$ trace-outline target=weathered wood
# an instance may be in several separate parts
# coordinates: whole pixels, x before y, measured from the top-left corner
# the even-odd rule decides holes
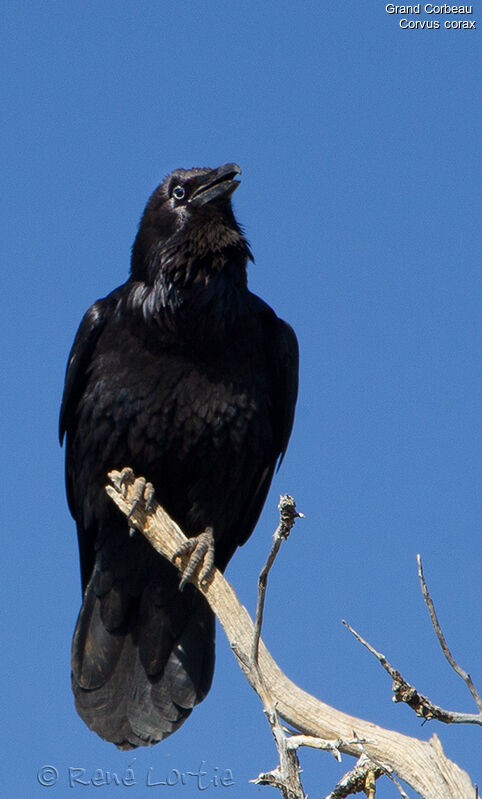
[[[423,799],[475,799],[475,789],[468,774],[445,756],[439,738],[434,734],[429,741],[418,740],[339,711],[307,693],[294,683],[281,671],[261,639],[259,643],[258,665],[262,681],[282,718],[305,735],[325,739],[340,740],[339,751],[357,758],[364,752],[378,764],[391,771],[418,792]],[[254,624],[245,607],[241,605],[232,587],[217,569],[208,584],[200,584],[195,577],[191,580],[203,594],[223,627],[228,639],[246,674],[255,633]],[[114,486],[107,486],[106,491],[123,513],[130,516],[129,523],[141,531],[156,550],[170,561],[186,539],[181,530],[157,503],[153,501],[151,512],[146,513],[141,503],[132,511],[133,486],[120,486],[120,472],[110,472],[109,477]],[[362,745],[351,742],[354,737],[366,740]],[[175,564],[181,569],[186,565],[185,559]]]

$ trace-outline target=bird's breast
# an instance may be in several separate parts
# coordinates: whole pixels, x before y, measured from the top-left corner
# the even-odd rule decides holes
[[[235,459],[245,446],[263,445],[269,449],[272,436],[266,372],[261,349],[243,347],[242,341],[226,342],[226,347],[200,357],[201,347],[192,355],[184,349],[146,347],[123,331],[111,339],[112,347],[107,347],[108,339],[103,342],[102,357],[94,361],[81,412],[86,418],[84,427],[95,431],[98,454],[108,453],[123,465],[137,462],[144,469],[168,458],[179,461],[216,452]]]

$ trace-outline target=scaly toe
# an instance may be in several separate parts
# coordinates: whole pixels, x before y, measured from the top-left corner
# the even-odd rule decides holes
[[[146,485],[146,481],[144,477],[140,477],[135,480],[134,484],[134,488],[132,498],[132,506],[127,518],[130,519],[136,509],[143,500],[144,496],[144,492]]]
[[[133,471],[131,467],[126,467],[121,470],[119,481],[119,488],[125,498],[127,494],[127,490],[128,486],[132,484],[135,480],[135,476]]]
[[[204,532],[197,536],[186,541],[174,554],[173,560],[189,555],[189,560],[183,572],[179,588],[182,591],[186,584],[192,577],[201,564],[202,564],[199,576],[200,583],[210,578],[214,570],[214,559],[215,551],[213,533],[212,527],[208,527]]]
[[[155,492],[154,487],[151,482],[147,482],[145,486],[144,492],[144,496],[145,508],[148,513],[152,511],[154,506]]]
[[[148,513],[152,511],[154,498],[154,488],[152,484],[146,481],[144,477],[135,478],[132,499],[132,506],[127,516],[129,523],[129,531],[131,538],[134,534],[136,529],[131,520],[136,509],[143,505],[146,512]],[[123,470],[123,474],[126,473],[124,480],[130,480],[131,485],[132,483],[133,471],[127,468]]]

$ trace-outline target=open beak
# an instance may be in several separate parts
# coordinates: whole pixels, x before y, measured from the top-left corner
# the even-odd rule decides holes
[[[241,174],[241,169],[236,163],[228,163],[198,178],[200,183],[191,196],[189,204],[193,206],[199,207],[220,198],[229,198],[240,184],[239,181],[233,180],[237,175]]]

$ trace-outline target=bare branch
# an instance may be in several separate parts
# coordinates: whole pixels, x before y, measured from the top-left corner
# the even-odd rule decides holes
[[[475,687],[469,674],[457,664],[451,653],[443,635],[429,591],[423,573],[421,554],[417,554],[418,573],[425,602],[427,606],[433,626],[443,652],[450,665],[454,670],[464,681],[469,689],[480,712],[480,721],[477,723],[482,723],[482,699]]]
[[[347,741],[343,741],[339,738],[335,740],[326,740],[312,736],[302,735],[292,735],[287,740],[288,749],[296,749],[301,746],[305,746],[331,752],[337,761],[341,762],[340,748],[344,747],[369,743],[366,739],[360,739],[355,736]]]
[[[399,782],[394,776],[389,768],[384,764],[378,761],[373,757],[369,759],[372,765],[377,766],[396,786],[402,798],[403,799],[409,799],[409,798]],[[364,754],[368,757],[362,744],[361,748]]]
[[[300,777],[301,771],[296,749],[288,746],[288,741],[279,719],[276,709],[272,711],[265,709],[266,714],[273,734],[280,759],[280,765],[270,772],[261,774],[255,779],[250,781],[256,784],[267,784],[278,788],[285,799],[306,799]]]
[[[425,799],[474,799],[474,788],[467,773],[445,757],[439,739],[435,735],[428,741],[422,741],[353,717],[327,705],[304,691],[286,677],[280,669],[260,638],[258,656],[259,671],[268,694],[275,703],[279,716],[303,734],[329,740],[341,739],[339,752],[359,757],[361,745],[351,743],[354,728],[358,737],[368,740],[364,747],[370,758],[383,763]],[[254,624],[246,610],[239,602],[232,587],[217,569],[208,583],[200,584],[196,574],[190,579],[204,596],[223,627],[244,672],[251,659],[245,654],[251,651],[254,634]],[[114,472],[109,475],[113,485],[106,488],[107,492],[124,514],[131,514],[130,523],[140,530],[159,553],[171,561],[175,553],[186,539],[180,529],[154,500],[148,513],[144,507],[138,506],[132,511],[131,485],[125,495],[119,485],[120,472]],[[175,564],[181,571],[185,566],[185,557]]]
[[[426,720],[436,720],[448,724],[456,723],[465,724],[469,723],[482,725],[482,715],[462,713],[446,710],[435,704],[427,697],[422,694],[403,677],[400,672],[391,665],[384,655],[380,653],[343,619],[342,622],[355,637],[362,644],[377,658],[382,666],[392,679],[393,701],[397,703],[402,702],[410,706],[418,716]]]
[[[294,499],[288,495],[281,495],[278,507],[280,514],[280,522],[273,536],[273,543],[266,562],[261,571],[258,580],[258,589],[257,604],[255,622],[255,630],[251,655],[252,664],[257,664],[258,656],[259,643],[261,632],[268,575],[274,562],[280,548],[282,541],[287,539],[295,522],[296,518],[300,518],[304,515],[296,511],[296,505]]]
[[[257,784],[267,784],[276,785],[285,799],[306,799],[300,776],[301,770],[297,754],[296,747],[289,747],[287,737],[279,719],[276,706],[270,693],[266,686],[258,663],[259,647],[268,575],[280,548],[282,541],[286,540],[297,518],[303,515],[296,512],[295,500],[290,495],[282,495],[278,507],[280,514],[280,521],[273,537],[273,543],[266,562],[258,578],[258,589],[257,604],[252,647],[251,652],[251,659],[248,665],[248,679],[258,693],[263,702],[265,714],[269,722],[278,752],[280,761],[279,766],[267,774],[261,774],[253,782]]]
[[[363,753],[353,768],[346,773],[326,799],[345,799],[349,796],[358,793],[364,792],[369,798],[375,796],[375,781],[386,772],[374,764],[367,755]]]
[[[376,780],[383,775],[387,776],[397,787],[402,799],[409,799],[398,780],[394,777],[389,768],[371,758],[364,751],[354,768],[346,774],[332,792],[325,799],[344,799],[350,795],[357,793],[364,792],[368,798],[375,797]],[[361,746],[362,751],[365,748]]]

